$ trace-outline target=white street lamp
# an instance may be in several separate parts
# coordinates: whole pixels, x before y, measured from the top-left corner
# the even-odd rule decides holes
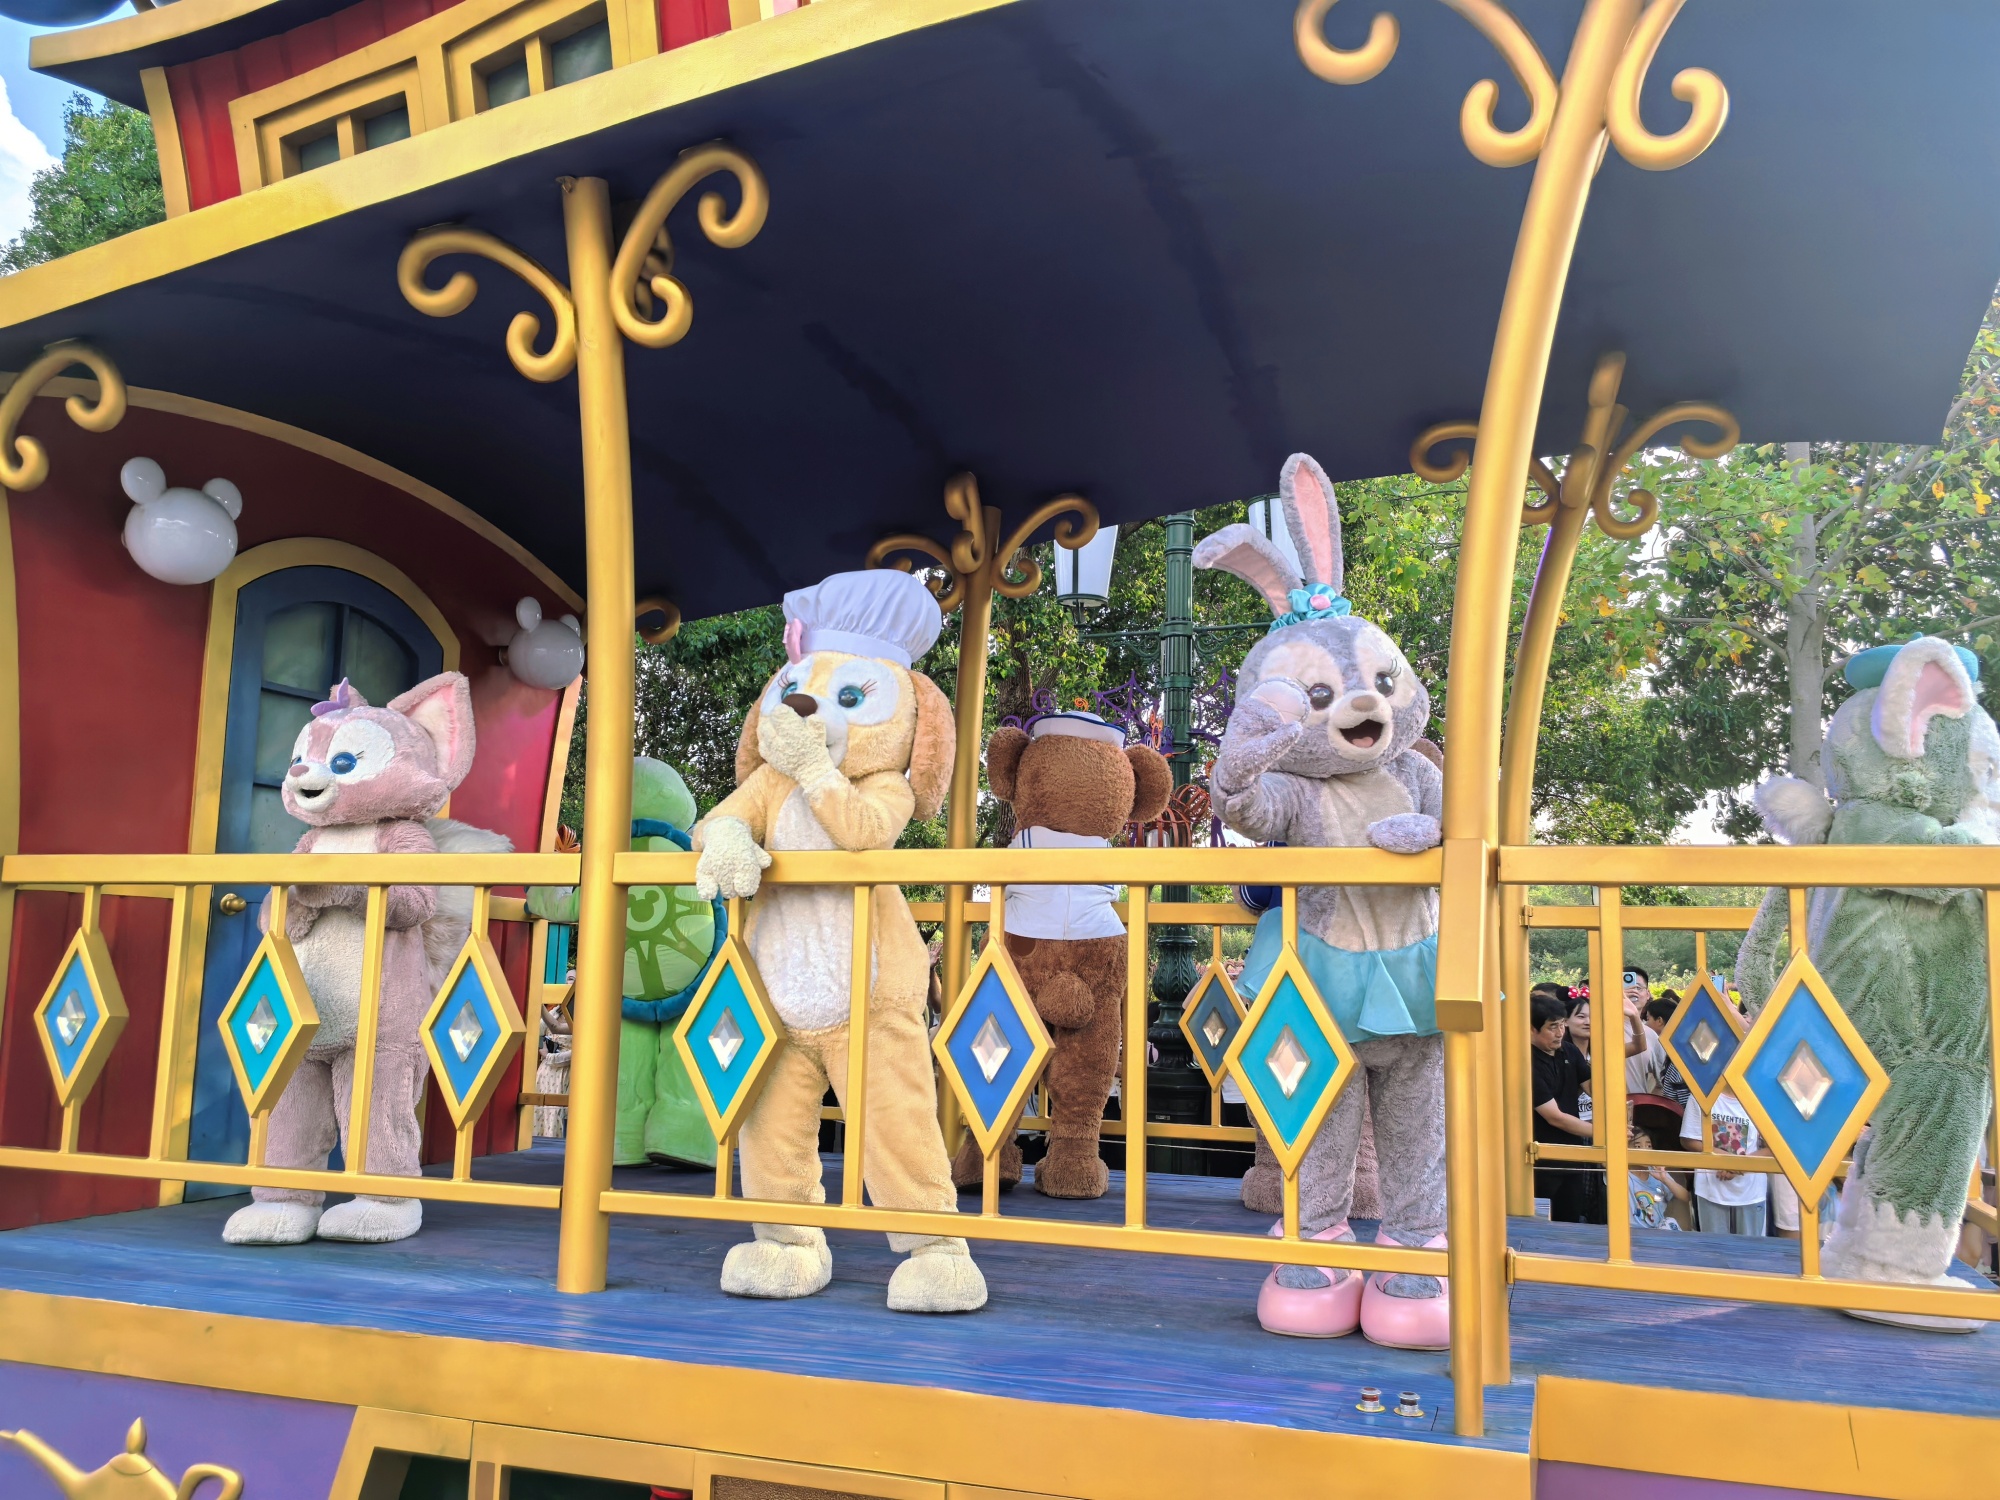
[[[1058,602],[1067,605],[1080,618],[1086,609],[1101,609],[1107,604],[1118,531],[1118,526],[1100,526],[1094,537],[1081,548],[1071,549],[1058,543],[1054,549],[1055,590]]]
[[[1248,523],[1257,532],[1273,542],[1303,580],[1309,583],[1315,581],[1307,577],[1294,540],[1275,495],[1248,502]]]

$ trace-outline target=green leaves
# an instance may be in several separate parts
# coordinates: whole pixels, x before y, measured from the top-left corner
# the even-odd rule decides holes
[[[65,144],[60,163],[36,175],[30,187],[32,214],[25,230],[0,252],[0,269],[12,273],[163,220],[165,213],[155,138],[149,116],[108,101],[96,107],[89,96],[77,92],[64,107]]]

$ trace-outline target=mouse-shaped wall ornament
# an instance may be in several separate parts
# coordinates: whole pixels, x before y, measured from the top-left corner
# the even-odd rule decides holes
[[[574,615],[566,614],[556,619],[545,618],[539,602],[526,596],[516,604],[515,616],[519,629],[503,650],[507,667],[517,679],[529,686],[546,689],[564,689],[581,674],[584,664],[584,647],[580,623]]]
[[[1305,847],[1367,847],[1414,854],[1441,841],[1442,775],[1416,747],[1430,718],[1430,695],[1395,642],[1379,627],[1355,615],[1344,595],[1341,524],[1333,485],[1312,457],[1295,453],[1281,470],[1280,499],[1288,527],[1311,576],[1303,578],[1273,543],[1246,524],[1226,526],[1196,547],[1195,564],[1232,572],[1258,588],[1274,613],[1269,633],[1245,656],[1235,702],[1211,776],[1212,801],[1227,825],[1252,840]],[[1299,892],[1299,957],[1356,1056],[1359,1070],[1323,1120],[1300,1166],[1301,1233],[1321,1240],[1349,1240],[1356,1161],[1364,1113],[1372,1122],[1383,1208],[1378,1240],[1412,1246],[1442,1246],[1446,1215],[1442,1039],[1434,1017],[1438,894],[1428,887],[1303,887]],[[1268,1276],[1259,1297],[1259,1320],[1269,1332],[1327,1338],[1360,1329],[1376,1343],[1426,1350],[1449,1346],[1448,1292],[1439,1279],[1278,1266]],[[1247,994],[1260,989],[1281,952],[1280,912],[1262,917],[1240,981]]]
[[[164,582],[191,585],[208,583],[220,575],[235,557],[238,545],[235,522],[242,512],[242,497],[235,484],[223,478],[210,479],[201,489],[168,486],[162,466],[151,458],[134,457],[121,466],[121,488],[134,503],[121,533],[124,546],[143,571]]]

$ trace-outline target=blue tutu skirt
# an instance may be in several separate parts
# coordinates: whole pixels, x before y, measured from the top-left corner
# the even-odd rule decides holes
[[[1329,1012],[1350,1044],[1380,1037],[1439,1034],[1435,1011],[1437,939],[1435,934],[1405,947],[1389,950],[1351,951],[1337,948],[1302,930],[1299,936],[1299,956]],[[1282,912],[1274,908],[1262,914],[1237,987],[1246,1004],[1253,1003],[1275,964],[1282,947]]]

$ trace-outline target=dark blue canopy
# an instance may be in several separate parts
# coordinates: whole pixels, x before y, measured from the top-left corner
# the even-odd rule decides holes
[[[1503,79],[1503,125],[1526,108],[1489,43],[1435,0],[1384,0],[1404,23],[1400,55],[1370,84],[1338,88],[1309,76],[1292,49],[1292,0],[1018,0],[643,117],[1,330],[0,357],[13,367],[59,336],[96,338],[132,380],[268,415],[349,443],[436,485],[492,519],[579,587],[585,582],[574,380],[538,387],[514,373],[501,348],[506,321],[534,298],[489,266],[475,307],[450,321],[416,314],[395,286],[397,252],[418,227],[462,219],[562,267],[558,174],[599,175],[635,199],[684,146],[724,136],[761,163],[773,193],[768,227],[744,250],[709,247],[685,207],[673,226],[695,325],[679,347],[629,353],[640,593],[666,591],[693,617],[762,601],[859,560],[881,534],[910,527],[945,535],[939,487],[962,468],[1010,515],[1064,489],[1087,494],[1111,522],[1267,491],[1289,451],[1311,450],[1336,479],[1405,471],[1412,437],[1433,420],[1475,416],[1530,169],[1494,170],[1472,160],[1457,133],[1461,97],[1482,76]],[[1662,132],[1686,117],[1667,84],[1686,65],[1711,67],[1730,89],[1732,112],[1717,145],[1683,170],[1645,174],[1611,153],[1595,186],[1564,309],[1542,428],[1548,452],[1573,443],[1592,362],[1608,349],[1630,356],[1623,398],[1637,411],[1684,398],[1730,405],[1749,439],[1935,440],[2000,269],[2000,133],[1989,106],[2000,10],[1991,0],[1694,0],[1669,33],[1648,85],[1646,116]],[[1517,0],[1515,7],[1559,72],[1580,0]],[[1330,38],[1357,42],[1376,4],[1337,7]],[[559,94],[507,109],[563,109]]]

